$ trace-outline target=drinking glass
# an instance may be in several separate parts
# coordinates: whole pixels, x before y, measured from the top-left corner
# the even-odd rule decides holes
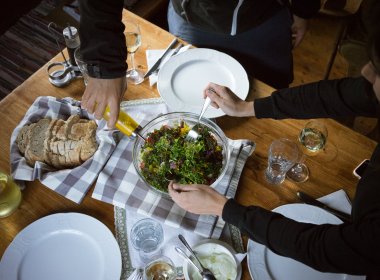
[[[86,87],[88,83],[89,74],[88,73],[87,64],[83,59],[82,55],[80,51],[80,50],[79,46],[74,52],[74,58],[79,69],[83,77],[84,83]]]
[[[298,160],[300,151],[296,143],[290,140],[285,138],[281,138],[273,141],[269,149],[268,166],[265,172],[265,177],[268,182],[272,184],[281,184],[285,179],[286,173],[296,162]]]
[[[134,59],[134,55],[135,53],[141,45],[141,35],[139,25],[132,21],[127,20],[123,21],[125,28],[124,32],[126,40],[127,50],[130,55],[132,68],[128,69],[126,77],[127,77],[127,82],[134,84],[140,84],[144,80],[143,76],[144,76],[143,72],[135,67]]]
[[[10,176],[0,171],[0,218],[2,217],[6,217],[12,214],[18,207],[21,201],[22,195],[21,196],[21,191],[19,187]]]
[[[309,177],[309,171],[307,166],[304,162],[306,155],[311,156],[315,155],[325,147],[327,139],[328,134],[327,129],[323,123],[319,121],[313,120],[306,124],[304,128],[300,132],[298,139],[301,145],[303,151],[303,155],[300,159],[287,173],[287,177],[295,182],[299,182],[300,183],[306,181]]]
[[[161,255],[162,256],[157,256],[150,260],[150,262],[145,266],[144,271],[144,279],[147,280],[172,280],[176,279],[176,270],[174,264],[171,259],[165,256]]]
[[[131,235],[130,233],[132,243],[135,249],[139,251],[140,258],[143,262],[147,261],[155,255],[161,254],[160,247],[163,241],[164,237],[163,229],[159,222],[149,218],[146,218],[139,221],[134,224],[131,230]]]

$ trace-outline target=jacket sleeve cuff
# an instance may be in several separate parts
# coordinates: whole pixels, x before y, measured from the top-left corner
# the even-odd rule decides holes
[[[242,220],[244,216],[245,210],[246,212],[245,207],[239,204],[233,199],[229,199],[226,203],[223,209],[222,216],[223,220],[227,222],[228,223],[236,225],[240,224],[240,220]]]
[[[273,101],[271,96],[269,96],[267,97],[254,100],[254,106],[255,114],[256,118],[274,118],[275,116],[273,109]]]
[[[89,62],[87,66],[88,75],[93,78],[108,79],[120,78],[126,75],[127,65],[126,63],[118,65],[114,64],[107,64],[93,63]]]

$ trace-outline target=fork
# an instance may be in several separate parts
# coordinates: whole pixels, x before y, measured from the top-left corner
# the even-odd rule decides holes
[[[204,102],[201,112],[197,121],[197,122],[188,133],[185,138],[185,141],[195,141],[199,137],[199,133],[197,132],[199,124],[200,121],[203,115],[210,104],[211,103],[211,99],[208,97],[207,97]]]
[[[128,278],[127,280],[142,280],[143,278],[143,269],[141,268],[136,268],[131,274]]]

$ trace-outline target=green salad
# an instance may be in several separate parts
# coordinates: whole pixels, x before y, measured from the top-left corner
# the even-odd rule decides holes
[[[147,182],[157,189],[166,192],[169,181],[173,180],[182,184],[204,184],[211,185],[218,177],[222,168],[223,160],[222,147],[218,143],[207,127],[203,126],[198,127],[199,138],[195,141],[185,141],[185,137],[190,129],[186,122],[182,122],[177,126],[172,127],[165,125],[148,134],[145,142],[141,149],[140,157],[141,159],[140,166],[141,172]]]

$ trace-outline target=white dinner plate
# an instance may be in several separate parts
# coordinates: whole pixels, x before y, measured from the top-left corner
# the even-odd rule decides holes
[[[295,260],[278,255],[259,243],[249,240],[247,248],[248,255],[247,259],[249,271],[253,280],[306,280],[344,280],[364,280],[365,276],[356,276],[344,274],[328,273],[320,272]],[[287,204],[274,209],[273,211],[300,222],[304,222],[316,224],[339,224],[343,222],[340,219],[324,210],[314,206],[303,204]]]
[[[159,72],[157,86],[159,93],[171,110],[179,112],[190,112],[198,114],[200,113],[204,101],[203,92],[209,82],[220,84],[228,87],[243,100],[247,97],[249,89],[249,83],[247,73],[239,62],[230,56],[224,53],[215,50],[203,48],[190,49],[173,57],[163,65]],[[224,115],[223,111],[210,106],[207,110],[204,116],[208,118],[214,118]]]
[[[236,252],[230,245],[222,241],[214,239],[205,239],[196,244],[192,248],[197,254],[201,256],[205,255],[218,254],[223,253],[231,257],[236,264],[236,270],[237,274],[235,280],[241,279],[242,271],[241,263],[235,258]],[[183,263],[183,268],[185,280],[191,280],[193,279],[189,276],[194,274],[195,267],[191,266],[185,259]]]
[[[112,233],[104,224],[92,217],[83,214],[75,213],[61,213],[47,216],[36,221],[29,225],[20,232],[18,234],[6,250],[0,262],[0,279],[13,280],[82,280],[86,279],[97,280],[119,280],[121,273],[121,255],[119,247]]]

